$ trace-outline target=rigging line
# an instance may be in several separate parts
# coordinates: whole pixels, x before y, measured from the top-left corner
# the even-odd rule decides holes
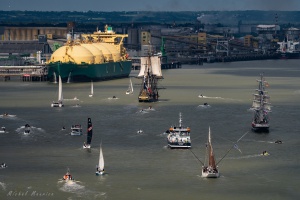
[[[191,149],[189,149],[198,161],[203,165],[205,164],[195,155],[195,154]]]
[[[216,165],[218,165],[227,155],[235,146],[246,134],[248,134],[249,131],[247,131],[244,135],[237,140],[237,141],[226,153],[219,161]]]

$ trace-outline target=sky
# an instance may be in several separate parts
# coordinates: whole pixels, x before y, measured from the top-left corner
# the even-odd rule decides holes
[[[0,0],[0,10],[7,11],[15,10],[40,11],[79,11],[83,12],[90,11],[103,11],[107,12],[114,11],[222,11],[245,10],[261,10],[292,11],[300,11],[300,0]]]

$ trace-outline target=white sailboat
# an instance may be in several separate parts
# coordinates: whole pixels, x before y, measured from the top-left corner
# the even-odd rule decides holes
[[[58,101],[56,102],[52,102],[51,107],[62,107],[64,106],[63,102],[62,87],[62,82],[60,74],[59,77],[59,84],[58,97]]]
[[[104,173],[104,159],[102,149],[102,144],[100,144],[100,149],[99,158],[99,162],[96,169],[96,175],[103,175]]]
[[[93,97],[94,90],[93,89],[93,81],[91,81],[91,95],[90,93],[89,97]]]
[[[208,138],[207,147],[207,151],[208,163],[202,167],[202,177],[209,178],[218,178],[219,176],[219,171],[217,167],[215,159],[212,145],[211,140],[211,135],[210,126],[209,129]]]
[[[130,80],[130,81],[128,89],[126,92],[126,94],[133,94],[133,87],[131,79]]]

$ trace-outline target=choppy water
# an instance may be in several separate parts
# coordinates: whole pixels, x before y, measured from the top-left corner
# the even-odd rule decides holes
[[[145,200],[162,199],[225,199],[271,199],[298,199],[300,195],[299,189],[300,183],[300,164],[299,160],[300,130],[299,116],[300,112],[300,75],[299,60],[269,60],[245,62],[206,64],[202,66],[185,66],[181,69],[163,70],[164,79],[158,85],[164,89],[160,90],[161,101],[149,104],[137,102],[140,80],[133,79],[134,95],[126,95],[129,79],[114,80],[94,83],[94,98],[88,97],[90,90],[90,83],[63,84],[63,95],[66,100],[64,108],[50,108],[51,102],[57,99],[58,84],[50,83],[36,83],[16,81],[1,82],[0,113],[8,112],[16,117],[0,117],[0,126],[5,126],[8,132],[0,135],[0,162],[6,162],[8,168],[0,170],[0,199],[141,199]],[[201,179],[201,165],[189,150],[171,150],[167,148],[166,136],[163,132],[178,121],[179,111],[183,116],[183,123],[191,127],[192,151],[204,162],[205,144],[209,125],[211,127],[216,158],[220,160],[233,143],[245,133],[250,131],[238,144],[242,152],[233,149],[218,165],[221,173],[220,179]],[[249,110],[253,93],[257,86],[256,80],[263,71],[270,86],[268,90],[271,97],[272,108],[270,133],[266,134],[253,133],[250,129],[252,114]],[[92,118],[94,134],[91,151],[82,150],[82,146],[86,136],[69,136],[71,125],[81,123],[86,130],[88,116]],[[106,175],[102,177],[95,176],[95,167],[98,162],[100,140],[104,151]],[[77,182],[67,184],[60,181],[68,167]],[[31,134],[27,136],[22,135],[25,123],[33,126]],[[138,112],[143,108],[147,108],[150,104],[156,111]],[[260,156],[263,150],[270,152],[269,156]],[[273,144],[278,139],[282,140],[283,144]],[[136,134],[139,129],[143,130],[143,134]],[[206,101],[211,107],[202,106]],[[198,98],[201,93],[206,98]],[[67,127],[65,131],[61,130],[62,126]],[[118,99],[110,99],[114,95]],[[74,101],[74,96],[80,100]]]

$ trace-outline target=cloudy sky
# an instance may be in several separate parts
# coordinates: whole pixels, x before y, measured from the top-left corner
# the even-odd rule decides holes
[[[269,10],[292,11],[300,11],[300,0],[0,0],[0,10],[10,11],[8,10],[49,11],[124,11],[201,11],[224,10]]]

